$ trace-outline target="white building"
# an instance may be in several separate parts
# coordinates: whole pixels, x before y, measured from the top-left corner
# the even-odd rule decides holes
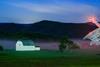
[[[40,47],[36,47],[32,40],[18,40],[16,44],[16,51],[40,51]]]
[[[93,44],[100,45],[100,28],[98,28],[94,30],[85,36],[83,39],[90,39],[91,40],[90,45],[91,47]]]

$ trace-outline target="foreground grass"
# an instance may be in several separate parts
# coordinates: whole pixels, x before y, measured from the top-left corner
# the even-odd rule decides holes
[[[0,67],[100,67],[100,57],[96,55],[91,55],[93,56],[86,54],[85,55],[74,51],[67,51],[63,53],[61,53],[57,51],[42,51],[36,52],[38,51],[32,52],[21,52],[7,51],[3,51],[5,52],[0,52]]]

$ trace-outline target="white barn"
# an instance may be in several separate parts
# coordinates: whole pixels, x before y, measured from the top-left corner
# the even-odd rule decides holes
[[[36,47],[32,40],[18,40],[16,44],[16,51],[40,51],[40,47]]]

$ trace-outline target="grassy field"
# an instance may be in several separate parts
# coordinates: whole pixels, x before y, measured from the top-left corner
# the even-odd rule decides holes
[[[0,67],[100,67],[100,59],[99,55],[93,54],[94,55],[88,54],[86,54],[75,51],[66,51],[63,53],[58,52],[60,51],[52,51],[46,50],[48,51],[41,50],[43,51],[28,52],[20,52],[10,51],[6,51],[0,52]]]

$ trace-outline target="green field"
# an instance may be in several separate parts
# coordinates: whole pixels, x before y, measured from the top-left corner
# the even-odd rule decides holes
[[[20,52],[10,51],[6,51],[0,52],[0,67],[100,67],[100,56],[95,54],[94,55],[81,53],[76,51],[66,51],[63,53],[58,52],[60,51],[52,51],[46,50],[48,51],[43,50],[43,51],[27,52]]]

